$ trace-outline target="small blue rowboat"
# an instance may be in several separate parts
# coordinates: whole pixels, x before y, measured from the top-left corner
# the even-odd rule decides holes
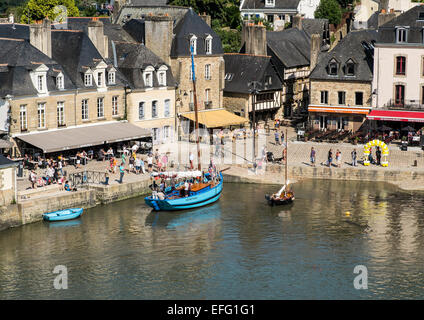
[[[43,214],[43,219],[47,221],[61,221],[74,219],[80,217],[80,216],[83,212],[83,208],[71,208],[73,209],[68,209],[56,211],[55,212],[47,213]]]

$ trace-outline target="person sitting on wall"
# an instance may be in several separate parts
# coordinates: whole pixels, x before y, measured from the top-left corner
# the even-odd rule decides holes
[[[77,191],[77,188],[74,187],[72,190],[69,184],[69,181],[67,180],[65,181],[64,190],[67,191]]]

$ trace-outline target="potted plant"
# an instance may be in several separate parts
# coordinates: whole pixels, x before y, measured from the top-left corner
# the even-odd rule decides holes
[[[307,131],[304,135],[304,139],[305,143],[307,140],[308,142],[309,134]]]

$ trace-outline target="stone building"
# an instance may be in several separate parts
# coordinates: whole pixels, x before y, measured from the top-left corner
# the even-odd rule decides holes
[[[310,75],[310,103],[308,108],[309,114],[309,123],[312,128],[324,130],[347,130],[356,131],[361,127],[371,107],[371,86],[373,75],[373,67],[374,45],[377,39],[377,32],[372,30],[350,32],[334,49],[320,57],[318,63]]]
[[[282,82],[277,72],[271,62],[271,56],[261,56],[246,54],[225,54],[224,56],[226,73],[225,78],[224,101],[224,106],[227,110],[252,121],[254,117],[252,113],[254,104],[256,122],[259,124],[270,124],[275,117],[281,118],[281,113]],[[252,82],[257,81],[256,88]]]
[[[283,30],[284,31],[267,31],[263,25],[246,22],[243,27],[242,36],[242,40],[243,46],[240,51],[242,53],[270,56],[272,64],[282,80],[282,95],[281,102],[283,105],[282,115],[286,118],[290,118],[297,115],[306,114],[309,101],[309,78],[310,70],[314,68],[320,52],[328,48],[327,44],[322,37],[325,33],[325,23],[321,25],[323,28],[310,28],[309,33],[304,30],[300,17],[294,17],[300,20],[293,20],[296,27]]]
[[[99,132],[111,128],[110,124],[125,118],[126,90],[127,82],[123,75],[113,65],[109,59],[103,57],[108,57],[107,43],[97,23],[89,26],[89,36],[82,31],[68,30],[52,30],[50,23],[45,19],[42,23],[13,29],[13,25],[0,25],[0,34],[10,36],[0,40],[3,49],[0,59],[2,69],[0,73],[0,86],[1,98],[6,102],[4,107],[9,109],[9,135],[17,145],[13,153],[49,153],[78,148],[85,145],[100,145],[106,142]],[[135,129],[130,138],[147,136],[146,132],[125,122],[120,128]],[[76,138],[82,127],[90,127],[89,136]],[[117,139],[125,141],[128,136],[123,130]],[[64,134],[70,139],[59,141]],[[102,55],[97,48],[102,48]],[[97,140],[93,140],[97,133]]]

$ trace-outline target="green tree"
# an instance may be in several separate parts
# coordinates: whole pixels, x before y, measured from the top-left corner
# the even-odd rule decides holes
[[[328,19],[330,24],[338,24],[341,22],[341,18],[342,14],[341,8],[337,0],[321,0],[320,3],[315,12],[315,18],[317,18]]]
[[[79,11],[75,4],[75,0],[29,0],[25,6],[24,5],[23,13],[21,17],[21,23],[31,23],[38,20],[41,20],[47,17],[51,20],[53,20],[57,17],[58,13],[55,9],[55,7],[61,5],[67,7],[67,16],[73,17],[74,16],[79,16]]]

